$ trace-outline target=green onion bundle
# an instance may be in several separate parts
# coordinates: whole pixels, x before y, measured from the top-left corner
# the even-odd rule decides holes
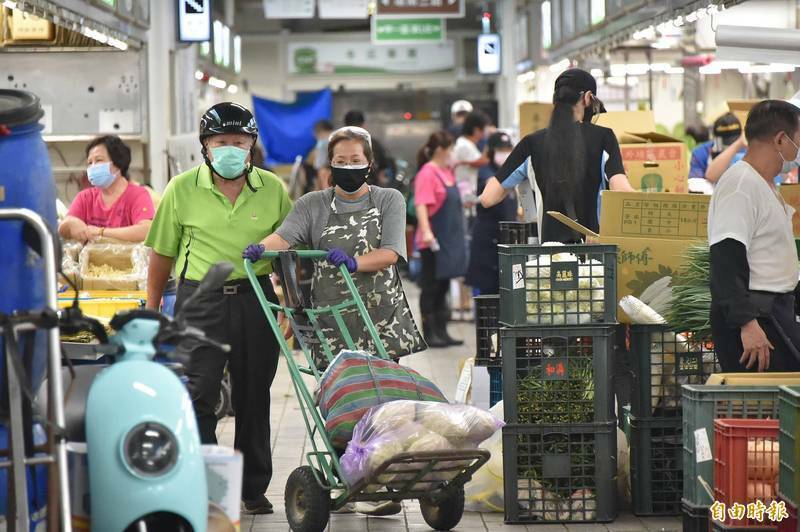
[[[710,283],[710,252],[706,243],[690,246],[683,257],[684,263],[672,282],[672,300],[665,317],[670,328],[674,331],[681,333],[690,333],[693,339],[697,341],[711,340],[710,311],[711,302]]]

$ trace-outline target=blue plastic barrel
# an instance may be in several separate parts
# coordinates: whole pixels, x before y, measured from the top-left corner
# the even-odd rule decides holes
[[[56,191],[46,146],[41,135],[42,126],[38,123],[43,113],[37,96],[24,91],[0,89],[0,209],[11,208],[28,208],[40,214],[55,233],[57,220],[55,206]],[[23,240],[23,224],[19,222],[0,221],[0,247],[2,258],[0,262],[0,313],[7,313],[15,311],[40,310],[45,306],[44,262]],[[46,333],[38,332],[33,350],[31,383],[35,391],[43,379],[46,362]],[[0,360],[0,376],[3,363],[4,355]]]

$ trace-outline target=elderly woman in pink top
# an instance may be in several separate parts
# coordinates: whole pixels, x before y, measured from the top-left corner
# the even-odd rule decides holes
[[[148,232],[154,213],[152,198],[144,187],[128,181],[127,175],[131,160],[131,150],[119,137],[109,135],[99,137],[91,141],[87,147],[87,174],[92,187],[80,192],[72,202],[68,215],[59,227],[59,233],[63,238],[86,242],[103,236],[125,241],[140,242],[144,240]]]

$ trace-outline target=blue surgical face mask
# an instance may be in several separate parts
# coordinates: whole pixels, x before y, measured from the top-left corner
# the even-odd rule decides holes
[[[111,163],[106,162],[104,163],[98,163],[91,165],[87,168],[87,176],[91,185],[104,189],[108,188],[115,180],[116,176],[111,171],[110,167]]]
[[[796,144],[787,136],[787,139],[791,142],[793,146],[798,149],[797,154],[794,160],[788,160],[784,159],[783,155],[779,152],[779,154],[783,162],[781,172],[783,174],[790,172],[796,168],[800,167],[800,147]]]
[[[210,149],[212,157],[211,164],[216,173],[225,179],[232,180],[236,179],[242,176],[246,168],[246,161],[249,151],[235,146],[223,146]]]

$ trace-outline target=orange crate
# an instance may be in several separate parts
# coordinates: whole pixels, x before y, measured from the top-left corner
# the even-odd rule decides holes
[[[715,501],[724,504],[726,509],[731,509],[736,503],[746,508],[748,504],[759,501],[766,507],[778,499],[777,486],[779,463],[779,420],[770,419],[715,419],[714,424],[715,433],[714,450],[714,489]],[[746,511],[743,519],[732,519],[730,512],[726,512],[725,525],[748,529],[774,529],[776,523],[770,522],[766,515],[761,522],[747,518]]]

